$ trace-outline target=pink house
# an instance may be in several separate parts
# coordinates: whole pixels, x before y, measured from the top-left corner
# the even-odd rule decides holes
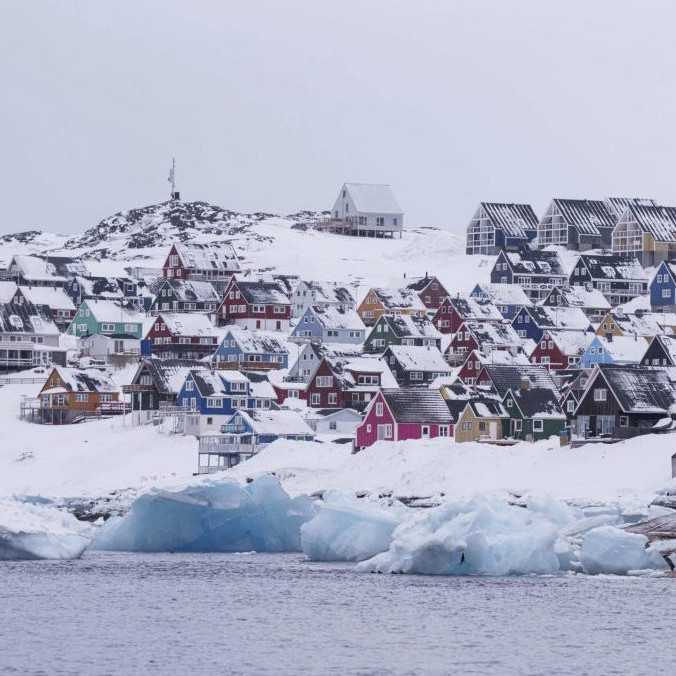
[[[373,398],[366,411],[363,421],[356,431],[356,449],[360,450],[369,446],[380,440],[400,441],[412,439],[423,439],[440,437],[451,437],[453,433],[453,419],[446,403],[439,391],[414,388],[399,388],[395,389],[383,389]]]

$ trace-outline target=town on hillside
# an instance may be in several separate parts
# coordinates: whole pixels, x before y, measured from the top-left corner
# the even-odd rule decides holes
[[[604,200],[553,199],[540,219],[529,204],[481,203],[467,225],[466,254],[491,257],[490,281],[477,283],[470,292],[444,287],[442,271],[424,270],[398,287],[367,286],[360,295],[343,279],[306,279],[301,268],[288,274],[248,269],[228,241],[166,241],[163,265],[154,269],[112,260],[105,266],[86,256],[17,253],[0,271],[0,383],[15,382],[25,371],[35,384],[35,394],[17,401],[17,414],[33,425],[81,425],[110,416],[124,416],[132,426],[167,423],[172,433],[195,436],[195,467],[197,473],[212,473],[237,465],[277,439],[345,443],[358,452],[378,442],[437,438],[505,445],[557,436],[562,444],[608,443],[638,435],[676,431],[676,210],[649,199],[612,197]],[[331,209],[303,224],[320,232],[385,240],[405,237],[404,214],[389,185],[344,183]]]

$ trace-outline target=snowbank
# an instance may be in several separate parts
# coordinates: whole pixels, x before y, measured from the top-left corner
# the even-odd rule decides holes
[[[211,482],[185,488],[177,492],[159,491],[146,494],[136,499],[126,517],[108,520],[95,542],[95,549],[152,552],[277,552],[300,551],[300,526],[314,516],[316,510],[308,497],[289,498],[276,479],[267,475],[243,487],[232,481]]]
[[[44,505],[34,505],[4,498],[0,503],[0,560],[67,559],[79,558],[91,540],[91,527],[78,521],[72,515]]]

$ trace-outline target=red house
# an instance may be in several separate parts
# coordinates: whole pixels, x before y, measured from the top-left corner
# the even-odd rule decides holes
[[[196,281],[206,281],[223,285],[229,280],[232,275],[240,270],[238,258],[234,248],[227,242],[198,244],[194,243],[177,243],[173,244],[162,268],[164,278],[189,279]]]
[[[475,298],[468,296],[462,296],[458,295],[443,299],[432,321],[436,328],[443,334],[456,333],[464,321],[474,320],[478,321],[501,322],[504,318],[492,301],[486,298]]]
[[[383,389],[373,399],[366,411],[364,419],[356,431],[355,447],[360,450],[369,447],[377,441],[402,441],[412,439],[426,439],[438,437],[451,437],[453,433],[453,419],[445,401],[438,391],[407,388]]]
[[[579,367],[581,356],[594,338],[594,334],[580,331],[565,331],[545,330],[530,357],[532,363],[544,366],[553,370],[564,369],[574,367]]]
[[[449,364],[456,365],[462,364],[472,350],[479,350],[486,354],[490,354],[494,351],[507,350],[516,355],[521,349],[522,340],[510,324],[506,323],[481,322],[470,320],[462,323],[452,339],[444,355]]]
[[[407,285],[407,288],[415,291],[427,309],[437,310],[440,306],[443,300],[448,296],[448,292],[438,279],[434,276],[428,276],[426,272],[425,276],[413,281]]]
[[[291,315],[291,303],[278,282],[260,281],[239,281],[233,276],[226,288],[220,305],[217,311],[217,321],[220,326],[224,325],[233,324],[253,330],[258,329],[288,332],[290,327],[289,322]]]
[[[178,314],[169,313],[158,315],[145,337],[152,344],[152,355],[161,358],[184,359],[199,359],[213,354],[217,348],[219,340],[217,331],[206,314],[182,313]]]
[[[344,403],[342,381],[335,373],[329,361],[324,357],[307,384],[306,397],[309,406],[315,408],[344,408]]]
[[[471,350],[457,375],[463,383],[467,385],[472,385],[477,383],[481,371],[485,365],[529,365],[529,360],[527,356],[521,352],[514,354],[506,350],[494,350],[490,354],[486,354],[477,350]]]

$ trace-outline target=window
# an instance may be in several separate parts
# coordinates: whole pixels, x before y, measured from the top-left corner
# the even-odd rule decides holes
[[[392,437],[392,425],[390,424],[377,425],[377,436],[378,440],[391,439]]]
[[[210,397],[208,398],[207,399],[207,407],[212,408],[221,408],[223,405],[223,398]]]
[[[213,417],[207,417],[206,420],[206,424],[208,425],[212,425],[213,423]]]
[[[284,306],[279,306],[275,305],[273,310],[274,314],[284,314],[285,310]]]
[[[656,277],[657,284],[662,282],[662,275],[660,274],[659,273]]]
[[[80,402],[84,402],[88,401],[88,393],[76,393],[76,398],[75,396],[76,401]]]
[[[101,332],[104,333],[111,333],[115,331],[115,324],[113,323],[102,323],[101,326]]]
[[[485,432],[487,428],[487,425],[485,421],[480,421],[479,424],[479,431],[481,432]]]
[[[440,425],[438,429],[438,436],[441,437],[448,437],[449,435],[449,426],[447,425]]]
[[[377,402],[376,405],[376,416],[378,417],[382,417],[384,412],[384,407],[382,402]]]
[[[265,306],[263,305],[253,305],[252,309],[254,313],[264,313],[265,311]],[[305,320],[307,322],[310,320],[306,317]]]
[[[316,406],[320,405],[321,400],[320,398],[320,394],[318,393],[312,393],[311,398],[311,404],[312,406]]]
[[[188,380],[187,382],[186,380],[185,389],[187,391],[193,391],[194,389],[194,383],[192,380]]]
[[[333,383],[333,376],[317,376],[316,382],[316,386],[321,388],[332,387]]]
[[[462,430],[465,431],[471,431],[472,429],[472,422],[463,422],[462,425]]]
[[[620,416],[619,419],[620,423],[620,427],[628,427],[628,417],[626,416]]]
[[[513,420],[514,426],[514,432],[518,432],[522,431],[522,420],[518,419]]]
[[[533,432],[542,432],[543,430],[543,420],[539,419],[535,419],[534,421],[533,419]]]
[[[665,288],[663,289],[662,290],[662,298],[670,298],[671,296],[671,289],[669,288]]]
[[[422,381],[423,379],[423,372],[417,371],[411,371],[410,374],[410,380],[413,381]]]
[[[329,426],[329,430],[334,431],[338,430],[337,429],[337,424],[335,420],[334,421],[330,421]]]
[[[607,392],[605,388],[595,388],[594,391],[594,401],[599,402],[605,402],[607,399]]]
[[[125,323],[124,328],[125,333],[130,334],[135,334],[137,331],[137,325],[135,324],[126,324]]]
[[[566,407],[568,413],[574,413],[575,409],[575,401],[571,399],[570,398],[567,402]]]
[[[506,403],[507,407],[508,408],[512,408],[513,404],[513,401],[511,399],[507,399]]]
[[[328,401],[329,405],[337,405],[337,393],[335,392],[330,392],[328,395]]]

